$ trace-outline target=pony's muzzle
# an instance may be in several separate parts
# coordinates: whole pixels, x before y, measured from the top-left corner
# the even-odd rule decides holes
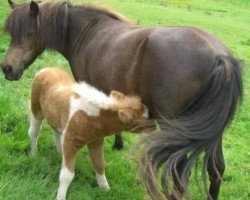
[[[9,80],[13,81],[14,80],[19,80],[20,78],[20,73],[17,75],[16,76],[13,72],[13,68],[12,66],[7,64],[5,66],[3,63],[0,65],[2,70],[4,74],[6,79]]]
[[[2,62],[1,67],[3,72],[5,76],[5,77],[9,77],[12,73],[13,72],[12,67],[13,66],[6,64],[8,65],[4,65]]]
[[[8,74],[12,73],[12,66],[10,65],[5,65],[5,67],[2,63],[1,67],[4,73],[4,74]]]

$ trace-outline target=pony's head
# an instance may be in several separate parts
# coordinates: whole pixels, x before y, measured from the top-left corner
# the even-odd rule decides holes
[[[126,96],[122,93],[116,91],[112,91],[110,96],[114,99],[116,103],[115,104],[117,108],[118,112],[119,119],[125,124],[132,125],[133,123],[133,125],[140,121],[148,118],[148,110],[146,106],[142,103],[141,99],[137,96]]]
[[[39,7],[38,3],[34,2],[18,5],[14,3],[10,0],[8,0],[9,4],[12,9],[12,12],[6,22],[5,31],[9,33],[11,37],[11,42],[10,44],[4,60],[1,65],[3,72],[5,75],[6,79],[11,80],[18,80],[22,76],[23,72],[35,59],[39,54],[43,51],[44,47],[39,40],[36,39],[39,33],[38,29],[39,25],[38,14],[39,16]]]
[[[67,1],[59,3],[53,3],[49,4],[31,1],[30,3],[16,4],[10,0],[8,0],[9,4],[12,9],[12,11],[6,22],[5,31],[10,34],[11,38],[11,42],[10,44],[4,60],[1,66],[7,80],[18,80],[21,76],[26,68],[42,53],[45,48],[51,48],[56,47],[55,49],[59,51],[64,48],[64,42],[62,42],[66,40],[67,33],[68,17],[68,5]]]

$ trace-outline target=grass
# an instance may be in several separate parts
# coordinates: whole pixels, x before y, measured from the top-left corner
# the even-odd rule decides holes
[[[235,56],[244,61],[244,100],[232,124],[224,136],[224,151],[226,162],[226,169],[220,195],[220,200],[244,200],[250,198],[250,155],[249,151],[250,141],[250,136],[248,132],[250,128],[250,71],[249,67],[250,59],[250,2],[246,0],[169,0],[104,0],[98,1],[112,6],[129,18],[139,24],[147,26],[184,25],[200,27],[211,32],[219,38],[231,49]],[[38,146],[39,150],[37,157],[31,157],[27,155],[30,145],[27,135],[28,123],[28,104],[30,93],[31,83],[36,71],[45,66],[63,66],[69,70],[67,61],[56,52],[44,52],[24,74],[21,80],[17,82],[6,81],[0,72],[0,200],[26,199],[24,200],[54,199],[58,184],[58,177],[61,164],[61,159],[55,149],[49,127],[45,123]],[[113,137],[106,139],[105,151],[107,176],[112,190],[106,193],[96,187],[94,173],[86,149],[82,150],[77,159],[76,168],[76,176],[69,189],[68,199],[75,200],[79,199],[90,200],[102,199],[113,200],[138,200],[147,199],[136,172],[135,162],[131,160],[130,148],[136,139],[134,135],[126,134],[125,139],[125,150],[121,152],[112,151]],[[0,60],[2,60],[9,44],[10,38],[0,31]],[[5,0],[0,1],[0,27],[1,29],[10,10]],[[191,180],[191,191],[194,199],[198,200],[203,198],[194,186],[194,180]]]

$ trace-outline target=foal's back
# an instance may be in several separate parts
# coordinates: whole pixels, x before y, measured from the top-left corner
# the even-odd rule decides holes
[[[33,82],[33,88],[35,87],[38,89],[39,86],[42,89],[48,89],[51,87],[59,84],[64,85],[70,85],[74,83],[76,83],[75,82],[65,69],[64,69],[56,67],[52,68],[45,68],[39,71],[36,75]]]
[[[31,110],[36,119],[43,119],[45,116],[49,118],[54,118],[53,113],[49,108],[50,107],[58,108],[58,110],[64,111],[65,115],[61,121],[66,121],[68,116],[69,104],[69,97],[74,95],[71,89],[71,87],[75,82],[67,72],[63,69],[54,67],[55,68],[45,68],[37,73],[34,79],[32,87],[31,100]]]

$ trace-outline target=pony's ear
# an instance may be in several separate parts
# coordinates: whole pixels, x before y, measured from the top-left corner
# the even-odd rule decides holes
[[[124,124],[128,124],[132,122],[133,118],[132,110],[128,109],[120,109],[119,111],[118,109],[118,114],[119,118]]]
[[[17,4],[10,0],[8,0],[8,2],[11,8],[14,9],[17,5]]]
[[[30,12],[33,17],[37,17],[37,16],[39,12],[39,7],[37,3],[33,1],[31,1],[30,6]]]
[[[125,96],[123,93],[115,91],[112,91],[111,93],[111,97],[112,97],[118,100],[122,100],[126,97]]]

